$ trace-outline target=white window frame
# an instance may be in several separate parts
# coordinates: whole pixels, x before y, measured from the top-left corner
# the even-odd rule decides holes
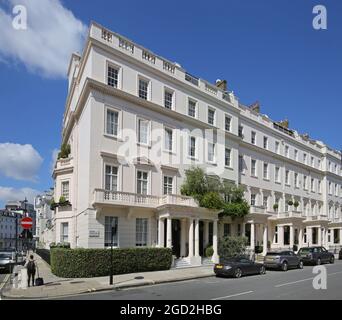
[[[208,106],[207,111],[207,122],[209,125],[216,126],[216,109],[212,108],[214,107]],[[209,116],[210,112],[213,112],[213,120],[212,118],[213,123],[210,123],[209,120]]]
[[[61,222],[60,225],[60,240],[62,243],[65,242],[69,242],[69,222]],[[65,235],[64,231],[64,228],[65,224],[67,227],[67,232]]]
[[[143,195],[149,195],[151,194],[150,185],[150,171],[141,169],[136,168],[136,175],[135,180],[136,186],[135,191],[136,189],[136,194]],[[139,186],[138,179],[138,172],[146,173],[147,175],[147,179],[146,194],[142,193],[138,193],[138,184]]]
[[[267,150],[268,150],[269,140],[270,139],[266,136],[264,136],[263,139],[263,148]]]
[[[163,105],[166,109],[173,110],[174,110],[175,102],[175,91],[169,88],[165,87],[164,87],[163,104]],[[168,93],[172,94],[171,105],[171,107],[170,108],[166,107],[166,101],[165,97],[167,91]]]
[[[269,180],[269,164],[265,162],[263,164],[263,179],[265,180]],[[265,173],[265,167],[266,169],[266,176]]]
[[[285,184],[288,186],[290,186],[290,170],[285,169]]]
[[[152,83],[151,85],[151,80],[143,76],[139,75],[138,74],[137,81],[137,95],[140,99],[148,101],[151,101],[151,89]],[[140,81],[144,81],[147,82],[147,95],[146,99],[140,97]]]
[[[137,144],[147,146],[151,146],[151,120],[149,120],[145,118],[138,116],[136,122],[136,134]],[[140,137],[140,125],[139,127],[140,121],[144,121],[148,123],[147,134],[147,143],[139,141]]]
[[[257,133],[255,131],[251,131],[251,144],[256,145],[257,145]]]
[[[174,183],[175,177],[172,175],[162,175],[162,194],[164,195],[171,194],[175,194],[174,189]],[[165,184],[165,177],[168,180],[171,178],[172,180],[171,187],[171,191],[172,189],[171,193],[165,193],[165,186],[168,190],[170,187],[169,181],[167,181],[167,184]]]
[[[120,190],[119,176],[120,170],[119,166],[115,164],[105,163],[104,166],[104,189],[108,191],[112,191],[117,192]],[[106,180],[107,174],[106,169],[107,167],[116,168],[117,170],[116,178],[117,182],[117,188],[116,190],[108,189],[106,187]],[[112,180],[115,175],[111,173],[110,175],[111,179]],[[111,171],[112,173],[112,170]],[[112,183],[111,184],[112,186]]]
[[[68,180],[62,180],[61,183],[61,196],[62,196],[67,200],[65,201],[70,201],[71,197],[70,187],[71,183],[70,184],[70,179],[66,179]],[[67,195],[64,195],[64,192],[63,187],[66,183],[68,186],[68,191]]]
[[[226,133],[227,132],[231,132],[232,130],[232,117],[230,115],[226,114],[225,113],[225,117],[224,124]],[[229,130],[227,130],[227,117],[229,120]]]
[[[104,219],[104,247],[106,248],[110,248],[111,242],[111,223],[106,225],[106,218],[112,219],[116,219],[116,224],[117,228],[116,229],[116,233],[113,238],[113,247],[117,248],[118,246],[119,248],[119,218],[116,216],[105,216]],[[106,242],[106,235],[109,233],[109,242]],[[109,232],[106,230],[106,226],[109,227],[107,226],[109,225],[110,230],[109,228]]]
[[[280,167],[277,167],[276,165],[275,169],[274,174],[275,172],[275,181],[276,183],[280,183],[281,181],[281,176],[280,178],[281,172]],[[277,174],[278,171],[278,176]]]
[[[148,218],[142,217],[137,217],[136,220],[136,224],[135,233],[136,237],[135,244],[136,247],[144,247],[148,246],[149,238],[149,224],[150,222]],[[138,230],[138,221],[141,222],[139,221],[143,222],[141,230],[142,231]],[[141,239],[138,239],[138,234],[141,233]]]
[[[280,142],[279,141],[275,141],[275,153],[280,154]]]
[[[225,147],[225,155],[224,153],[225,158],[224,159],[225,167],[232,168],[232,152],[231,148]],[[228,165],[226,162],[227,158],[227,151],[228,150],[229,155],[228,159],[229,159]]]
[[[215,163],[216,161],[216,144],[212,142],[209,142],[208,140],[207,145],[207,161],[210,163]],[[208,152],[210,151],[209,147],[210,147],[213,146],[213,158],[211,161],[209,158],[210,153]]]
[[[169,126],[164,126],[163,139],[163,149],[165,152],[172,153],[174,152],[175,148],[174,128],[168,127]],[[166,147],[166,143],[167,131],[171,131],[171,149],[167,149]]]
[[[258,172],[256,171],[258,171],[257,168],[257,160],[255,159],[251,159],[251,176],[253,177],[257,177]],[[253,172],[253,163],[255,163],[254,170],[254,175]]]
[[[105,84],[113,88],[120,89],[122,88],[122,67],[110,61],[106,61],[105,79],[104,80]],[[117,81],[118,81],[116,88],[115,86],[110,86],[108,83],[108,75],[109,67],[110,67],[117,70],[118,72],[118,77]]]
[[[194,100],[196,99],[188,98],[187,107],[187,115],[192,118],[197,118],[198,110],[197,112],[198,106],[198,101]],[[194,116],[190,115],[190,102],[193,103],[194,103],[194,114],[195,112]]]
[[[105,105],[104,120],[104,134],[105,136],[117,139],[121,138],[122,118],[122,110],[109,105]],[[118,120],[117,131],[117,135],[113,135],[107,132],[107,122],[108,112],[114,112],[118,113]]]
[[[188,138],[188,147],[187,154],[188,152],[188,157],[192,159],[196,159],[197,157],[197,138],[195,136],[189,135]],[[194,153],[192,156],[190,151],[192,150],[191,143],[192,139],[194,139]]]

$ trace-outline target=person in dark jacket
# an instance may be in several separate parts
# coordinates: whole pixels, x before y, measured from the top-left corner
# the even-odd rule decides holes
[[[25,267],[27,268],[28,282],[28,287],[30,287],[30,281],[32,278],[32,286],[34,286],[35,275],[37,267],[36,262],[33,255],[30,255],[29,260],[26,262]]]

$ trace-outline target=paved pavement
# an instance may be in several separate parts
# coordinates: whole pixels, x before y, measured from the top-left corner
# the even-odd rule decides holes
[[[77,295],[83,293],[110,290],[121,290],[127,288],[158,284],[168,282],[183,281],[189,279],[214,276],[213,270],[213,266],[207,266],[192,268],[177,269],[170,270],[128,274],[114,276],[114,285],[109,285],[109,277],[83,278],[72,279],[70,278],[59,278],[51,273],[50,266],[37,255],[35,255],[41,277],[43,277],[45,286],[33,287],[22,289],[20,287],[14,288],[9,283],[2,292],[3,299],[46,299],[71,295]]]
[[[9,277],[9,274],[8,274],[3,271],[1,271],[0,276],[0,293],[2,289],[6,283]]]
[[[276,271],[268,271],[266,275],[244,277],[240,279],[220,278],[210,277],[186,281],[135,288],[118,291],[114,291],[86,294],[62,298],[64,299],[79,300],[90,299],[113,300],[216,300],[214,301],[243,299],[254,300],[306,300],[310,299],[317,300],[332,299],[330,300],[342,299],[342,261],[336,261],[334,265],[325,265],[328,275],[327,290],[315,290],[312,283],[315,276],[312,266],[307,266],[302,270],[289,270],[288,272]]]

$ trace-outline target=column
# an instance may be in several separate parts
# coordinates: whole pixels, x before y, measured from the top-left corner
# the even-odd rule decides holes
[[[185,219],[181,219],[181,249],[180,253],[181,257],[184,257],[186,254],[186,221]]]
[[[278,244],[280,248],[283,248],[284,246],[284,227],[282,226],[278,226]]]
[[[302,196],[300,199],[300,209],[301,207],[302,216],[304,216],[305,215],[306,217],[305,210],[304,198]]]
[[[209,221],[204,221],[203,231],[204,233],[204,248],[206,248],[209,243]]]
[[[189,240],[189,257],[193,257],[194,252],[193,251],[193,243],[194,239],[193,234],[194,236],[193,231],[193,220],[191,217],[189,220],[189,238],[188,236]]]
[[[327,227],[324,232],[324,245],[328,250],[329,245],[328,240],[328,234],[329,230]]]
[[[263,189],[260,189],[259,193],[260,191],[260,199],[258,204],[259,206],[263,206],[264,191]],[[267,211],[267,208],[265,208],[265,211]]]
[[[342,244],[342,228],[340,228],[339,233],[339,242],[341,246]]]
[[[268,228],[267,223],[265,226],[264,224],[263,237],[263,255],[266,255],[267,253],[267,249],[269,248],[267,248],[268,232]]]
[[[292,250],[294,243],[294,226],[292,225],[290,225],[290,246],[291,250]]]
[[[303,229],[301,226],[299,230],[299,236],[298,234],[299,239],[298,240],[298,244],[299,248],[297,249],[300,249],[303,245]]]
[[[306,228],[307,230],[307,246],[311,246],[312,244],[312,227],[308,227]]]
[[[198,257],[199,255],[199,219],[196,219],[195,222],[195,256]]]
[[[164,220],[160,218],[158,220],[158,245],[159,247],[163,247],[165,246],[164,241]]]
[[[167,246],[168,248],[172,248],[172,221],[171,217],[168,217],[167,220]]]
[[[247,225],[243,222],[242,221],[241,228],[241,234],[244,238],[246,233],[245,230],[245,225]],[[232,225],[231,226],[232,228]]]
[[[219,262],[218,249],[218,236],[217,234],[218,230],[217,226],[218,220],[215,219],[213,222],[213,251],[214,251],[213,255],[212,260],[214,263],[218,263]]]
[[[318,233],[317,231],[318,235],[318,245],[321,246],[322,244],[322,231],[320,225],[317,229]]]
[[[254,251],[255,249],[255,225],[253,221],[251,224],[251,229],[250,244],[252,250]]]
[[[279,212],[285,212],[286,210],[285,211],[286,201],[286,194],[284,193],[282,193],[282,210]]]

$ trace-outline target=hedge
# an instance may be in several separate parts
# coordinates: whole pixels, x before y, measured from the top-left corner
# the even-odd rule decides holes
[[[68,278],[83,278],[105,276],[110,275],[110,262],[111,250],[107,249],[75,249],[53,248],[51,251],[51,272],[57,276]],[[172,262],[172,250],[169,248],[117,248],[113,250],[113,275],[130,273],[162,270],[166,270],[170,269]]]
[[[36,248],[36,251],[35,251],[37,255],[38,255],[46,262],[50,265],[50,250],[46,249]]]

